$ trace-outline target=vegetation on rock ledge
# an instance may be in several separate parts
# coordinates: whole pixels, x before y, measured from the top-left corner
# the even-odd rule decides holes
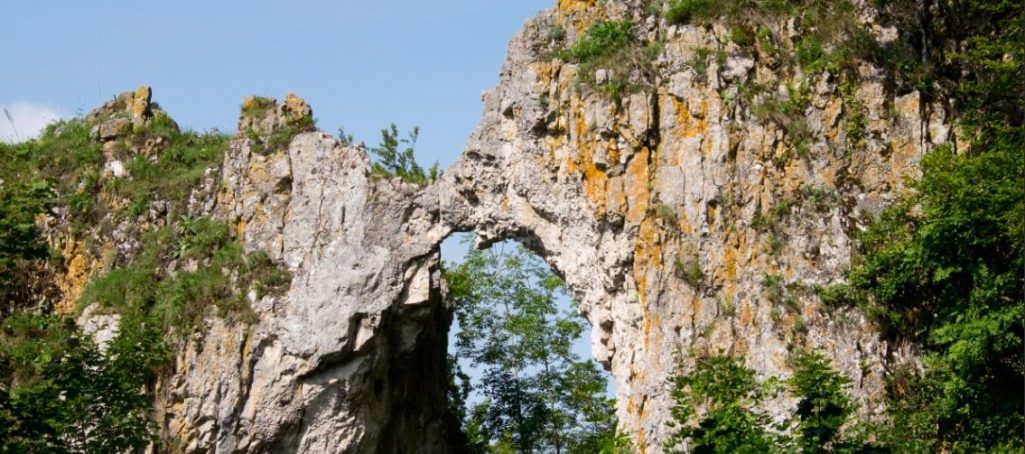
[[[251,290],[257,297],[286,287],[290,276],[262,253],[245,254],[222,221],[187,216],[190,196],[212,169],[219,169],[228,140],[223,134],[182,132],[159,110],[144,123],[106,141],[107,154],[94,133],[103,121],[119,121],[120,112],[88,119],[75,119],[51,125],[39,139],[14,145],[0,144],[0,343],[0,452],[137,452],[158,441],[152,419],[152,385],[163,367],[169,364],[172,343],[200,330],[202,317],[214,314],[240,320],[252,318],[246,299]],[[61,241],[76,241],[80,236],[108,238],[115,225],[130,225],[129,234],[141,236],[142,246],[102,257],[115,270],[94,277],[79,302],[80,309],[91,304],[117,314],[116,335],[102,348],[67,315],[56,314],[38,287],[44,267],[61,267],[63,261],[41,237],[40,218],[54,219],[47,234]],[[141,227],[134,222],[141,217],[147,219]],[[160,201],[165,208],[150,211]]]

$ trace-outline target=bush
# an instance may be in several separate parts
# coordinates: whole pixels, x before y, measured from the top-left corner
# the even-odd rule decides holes
[[[158,441],[150,415],[153,396],[147,391],[154,382],[156,369],[171,359],[160,332],[145,322],[124,320],[121,328],[104,353],[70,320],[57,315],[32,315],[19,312],[0,322],[0,363],[9,367],[0,367],[0,423],[0,452],[117,452],[140,451]]]
[[[266,155],[282,151],[288,147],[294,137],[301,133],[316,130],[315,120],[311,117],[305,116],[295,119],[288,119],[285,124],[273,128],[267,136],[265,132],[254,129],[247,130],[247,136],[250,140],[250,149],[257,154]]]
[[[40,237],[35,222],[35,218],[49,209],[52,202],[52,195],[46,182],[36,180],[28,182],[18,181],[5,181],[0,184],[0,317],[4,316],[6,312],[28,301],[30,281],[26,268],[28,262],[46,258],[49,254],[49,247]]]
[[[273,263],[265,253],[244,254],[240,245],[229,237],[227,225],[222,222],[205,219],[187,220],[179,221],[177,229],[166,227],[146,235],[143,248],[132,262],[94,279],[86,289],[79,303],[81,309],[93,303],[113,309],[122,314],[142,313],[149,317],[166,331],[181,339],[201,329],[202,318],[213,314],[236,321],[253,321],[253,314],[246,301],[246,292],[255,289],[257,297],[286,289],[290,278],[288,273]],[[198,263],[194,270],[181,270],[175,273],[167,272],[168,264],[174,261]]]
[[[662,46],[659,41],[643,46],[634,40],[632,33],[633,22],[625,21],[598,21],[589,28],[585,35],[579,38],[571,47],[560,52],[559,56],[565,60],[579,65],[578,77],[583,82],[593,88],[609,95],[618,103],[623,95],[635,90],[643,84],[652,84],[654,77],[653,62],[662,51]],[[605,80],[598,80],[597,76],[598,70],[605,70]],[[633,79],[634,73],[638,73],[638,80]]]
[[[680,24],[692,21],[694,19],[713,19],[723,12],[723,3],[715,0],[672,0],[664,16],[672,23]]]
[[[754,371],[741,365],[737,360],[726,356],[697,358],[693,371],[676,375],[672,380],[673,386],[670,428],[674,430],[665,445],[669,453],[698,452],[768,452],[780,443],[770,430],[771,420],[760,407],[767,396],[773,393],[772,387],[759,382],[755,377]]]
[[[679,373],[672,380],[671,434],[664,447],[671,453],[696,452],[719,453],[746,452],[802,452],[811,453],[834,452],[888,452],[885,448],[864,442],[866,429],[853,418],[856,408],[848,393],[850,380],[832,368],[825,356],[818,352],[797,353],[790,361],[795,373],[785,381],[775,377],[764,380],[757,379],[754,372],[737,359],[723,354],[697,358],[692,371]],[[784,426],[774,424],[764,411],[765,401],[782,392],[781,383],[799,402]]]
[[[694,289],[698,289],[703,277],[703,273],[697,257],[684,261],[679,258],[678,257],[675,263],[674,270],[676,277],[683,280]]]
[[[427,173],[417,162],[414,149],[419,133],[419,127],[414,127],[406,139],[400,139],[396,125],[391,123],[390,128],[381,129],[382,141],[379,146],[371,148],[371,153],[376,156],[378,160],[372,164],[372,170],[374,174],[389,178],[399,177],[406,182],[421,185],[435,181],[438,176],[438,163],[433,164]],[[403,150],[398,149],[403,145],[407,147]]]

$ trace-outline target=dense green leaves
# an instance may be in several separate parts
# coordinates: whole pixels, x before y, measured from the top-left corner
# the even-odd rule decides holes
[[[103,353],[71,320],[52,315],[31,315],[22,313],[6,318],[0,326],[0,452],[54,452],[85,453],[139,451],[153,442],[154,426],[149,416],[153,399],[147,392],[157,367],[170,359],[160,329],[145,323],[123,323],[120,331]]]
[[[48,210],[52,199],[52,195],[47,184],[40,180],[30,181],[0,181],[0,319],[13,308],[27,303],[29,296],[29,285],[26,264],[31,261],[46,258],[49,254],[49,247],[39,238],[35,218]]]
[[[1024,449],[1021,435],[1025,428],[1025,363],[1022,358],[1025,287],[1025,188],[1025,158],[1022,122],[1025,116],[1022,40],[1025,36],[1021,5],[1013,1],[930,1],[922,5],[902,1],[882,2],[886,14],[915,32],[904,35],[897,49],[914,57],[915,62],[899,68],[902,74],[928,81],[925,94],[949,98],[962,115],[962,152],[956,154],[951,147],[940,147],[922,158],[922,178],[912,184],[913,191],[880,216],[860,239],[861,260],[852,268],[846,299],[861,304],[893,337],[924,346],[925,372],[899,371],[891,384],[893,429],[888,435],[891,446],[904,450],[992,451]]]
[[[756,378],[754,371],[740,363],[738,359],[723,354],[696,358],[692,369],[674,377],[670,426],[674,431],[665,444],[669,453],[765,453],[769,452],[840,453],[887,452],[865,442],[866,428],[861,426],[854,417],[856,407],[848,395],[849,380],[833,369],[826,358],[819,352],[797,353],[792,360],[794,372],[790,378],[782,381],[776,378],[761,380]],[[774,424],[764,411],[768,400],[780,397],[785,390],[798,401],[786,424]]]
[[[1021,447],[1020,433],[1024,429],[1025,371],[1021,356],[1023,345],[1023,271],[1025,200],[1021,177],[1025,168],[1025,156],[1020,149],[1001,149],[958,155],[945,148],[934,151],[923,159],[923,178],[914,185],[917,193],[885,213],[862,238],[863,261],[852,270],[850,280],[857,299],[893,336],[917,341],[925,345],[927,373],[895,389],[896,411],[925,413],[937,430],[928,436],[936,445],[966,449],[989,449],[1013,440]],[[915,397],[914,393],[927,393],[931,399]]]
[[[485,399],[468,411],[458,408],[454,411],[467,416],[462,428],[475,452],[597,452],[623,444],[616,437],[612,401],[605,396],[606,379],[592,361],[582,360],[572,352],[572,345],[583,333],[582,319],[574,313],[558,311],[557,299],[565,297],[562,283],[539,258],[519,248],[512,250],[471,251],[463,263],[449,266],[445,274],[459,328],[456,338],[456,353],[481,370],[482,378],[477,390]],[[454,393],[456,403],[465,398],[467,391]]]
[[[754,372],[726,355],[698,358],[693,371],[674,377],[673,402],[670,425],[676,432],[667,441],[668,453],[696,452],[701,453],[758,453],[767,452],[779,443],[770,430],[770,420],[760,407],[767,394],[772,392],[771,386],[760,383],[755,377]]]

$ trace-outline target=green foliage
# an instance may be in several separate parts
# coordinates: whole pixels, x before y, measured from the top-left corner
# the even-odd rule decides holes
[[[847,81],[843,81],[840,88],[843,95],[844,103],[844,107],[846,111],[845,120],[845,126],[847,137],[846,143],[849,150],[856,149],[864,146],[866,136],[867,122],[863,105],[858,97],[854,85]]]
[[[166,227],[145,235],[143,248],[132,262],[94,279],[86,289],[79,303],[82,308],[95,303],[123,314],[136,313],[144,314],[165,330],[183,337],[200,330],[203,317],[215,311],[218,316],[240,321],[251,321],[253,315],[246,301],[246,292],[251,289],[257,292],[257,297],[286,288],[290,280],[288,273],[275,265],[265,253],[243,254],[240,244],[230,239],[227,227],[224,223],[207,219],[185,219],[178,223],[176,228]],[[194,262],[199,265],[193,270],[168,271],[167,264],[175,261]]]
[[[916,194],[884,213],[861,238],[862,260],[849,275],[852,286],[867,297],[860,302],[892,335],[920,341],[927,347],[928,380],[935,380],[940,389],[927,410],[937,421],[939,446],[962,446],[966,449],[989,449],[1025,428],[1022,388],[1025,372],[1021,362],[1023,306],[1023,228],[1025,192],[1020,185],[1025,163],[1020,146],[958,156],[945,147],[931,152],[922,160],[923,178],[915,184]]]
[[[254,118],[260,118],[265,116],[270,111],[276,108],[276,101],[272,98],[256,96],[258,97],[253,97],[243,104],[241,108],[243,115]]]
[[[635,91],[645,84],[650,85],[655,77],[653,61],[663,52],[662,43],[656,41],[645,45],[636,41],[632,33],[633,23],[627,20],[622,21],[597,21],[569,48],[558,53],[559,57],[569,62],[579,64],[579,79],[591,87],[607,94],[617,102],[625,95]],[[597,75],[600,70],[604,70],[606,77],[602,80],[598,80]],[[638,73],[640,78],[634,79],[634,73]]]
[[[779,232],[786,219],[790,214],[793,204],[791,200],[786,198],[781,198],[773,207],[766,212],[762,212],[760,205],[752,218],[751,227],[756,230],[762,232]]]
[[[182,133],[167,115],[157,111],[147,122],[111,144],[114,155],[126,163],[129,176],[100,178],[105,159],[103,148],[90,132],[94,124],[81,118],[49,125],[39,139],[17,144],[0,144],[0,327],[0,452],[138,452],[155,441],[151,417],[153,397],[149,392],[161,367],[169,361],[167,334],[188,335],[198,328],[201,317],[215,310],[223,316],[244,320],[252,315],[241,292],[254,290],[257,296],[283,288],[290,278],[264,254],[243,254],[240,246],[229,238],[227,225],[206,219],[181,218],[144,236],[141,250],[132,252],[133,260],[92,281],[79,304],[98,303],[102,307],[116,310],[121,315],[117,334],[103,352],[68,319],[29,311],[30,298],[40,290],[28,288],[29,273],[38,273],[52,253],[39,237],[34,218],[51,210],[70,222],[72,236],[94,228],[101,219],[107,224],[126,221],[125,216],[142,214],[154,200],[172,201],[169,218],[181,213],[190,192],[210,170],[220,167],[229,138],[217,133]],[[129,156],[125,152],[133,148],[149,148],[151,143],[161,143],[157,156]],[[129,199],[129,209],[107,201]]]
[[[144,246],[133,261],[93,280],[80,301],[81,306],[96,303],[121,315],[117,334],[103,353],[69,318],[16,311],[0,321],[0,423],[0,452],[115,452],[138,451],[157,441],[151,416],[153,397],[149,392],[160,368],[171,360],[167,339],[182,338],[200,329],[201,318],[216,309],[219,315],[243,321],[252,316],[243,294],[252,288],[258,296],[285,288],[290,277],[262,253],[244,255],[239,245],[229,239],[227,225],[206,219],[180,219],[176,228],[166,227],[145,235]],[[170,262],[197,264],[171,272]]]
[[[1025,269],[1025,191],[1021,185],[1025,167],[1023,132],[1025,82],[1023,78],[1025,19],[1019,3],[968,0],[945,2],[880,1],[885,18],[914,30],[887,49],[887,63],[894,65],[898,86],[921,88],[927,97],[951,100],[961,113],[962,134],[958,141],[969,149],[958,154],[946,146],[931,151],[921,160],[922,178],[912,184],[914,190],[883,213],[860,238],[860,259],[849,274],[850,287],[844,294],[861,306],[895,339],[916,342],[924,348],[924,373],[907,370],[894,377],[891,384],[891,430],[885,435],[889,444],[902,451],[991,452],[1022,451],[1025,420],[1025,365],[1022,361]]]
[[[794,375],[786,382],[794,395],[800,396],[792,423],[797,446],[804,452],[811,453],[844,451],[849,452],[853,451],[852,446],[846,446],[849,442],[841,438],[841,429],[852,417],[856,409],[848,395],[850,380],[832,368],[825,356],[818,352],[797,354],[793,359]]]
[[[742,47],[749,47],[754,45],[756,41],[756,35],[754,30],[750,26],[742,25],[738,25],[730,28],[730,37],[731,41]]]
[[[764,290],[767,299],[771,302],[778,305],[783,303],[786,292],[782,276],[771,274],[766,274],[763,278],[761,284]]]
[[[696,358],[692,371],[680,373],[672,379],[673,386],[670,428],[674,429],[665,446],[670,453],[694,452],[701,453],[762,453],[766,452],[847,453],[889,452],[883,448],[865,442],[866,429],[853,418],[856,408],[848,393],[850,380],[833,369],[826,358],[820,352],[798,353],[792,359],[793,375],[784,382],[777,378],[758,380],[754,372],[732,357],[721,355]],[[799,402],[785,425],[775,425],[764,412],[765,400],[777,397],[783,390],[781,384]]]
[[[674,431],[665,444],[668,453],[700,452],[717,453],[734,453],[738,452],[755,453],[768,452],[780,443],[770,430],[771,420],[760,407],[764,399],[773,393],[772,386],[760,383],[752,371],[726,355],[697,358],[693,371],[678,374],[673,379],[671,418],[670,426]]]
[[[54,315],[31,315],[19,312],[0,321],[0,423],[0,452],[58,452],[81,453],[140,451],[156,441],[155,426],[149,417],[153,397],[147,391],[155,378],[156,368],[170,361],[170,355],[162,339],[161,332],[151,325],[126,321],[105,352],[101,352],[89,337],[76,328],[73,320]]]
[[[662,202],[658,202],[651,205],[649,209],[649,214],[655,217],[654,218],[659,220],[667,227],[671,227],[675,229],[679,229],[679,220],[675,209],[669,204]]]
[[[802,201],[808,204],[818,212],[827,212],[837,207],[839,200],[839,194],[835,191],[825,186],[803,183],[799,189],[799,194]]]
[[[173,202],[174,212],[169,215],[174,216],[177,212],[184,211],[185,205],[192,190],[198,186],[209,169],[219,169],[229,142],[229,137],[215,132],[203,134],[186,132],[174,133],[169,141],[170,145],[154,159],[143,156],[135,156],[125,164],[131,178],[122,178],[111,180],[105,189],[111,193],[130,199],[132,203],[129,215],[138,216],[147,210],[152,202],[160,200]]]
[[[275,127],[268,133],[255,129],[251,129],[247,131],[247,136],[250,140],[250,148],[254,153],[265,155],[278,152],[286,149],[294,137],[301,133],[316,130],[316,122],[311,116],[303,116],[298,118],[288,118],[285,124]]]
[[[47,127],[39,139],[15,144],[0,143],[0,177],[9,184],[15,186],[22,184],[38,185],[40,181],[45,181],[54,194],[50,200],[54,205],[66,207],[75,227],[80,227],[96,221],[103,212],[97,196],[100,189],[99,177],[104,161],[102,146],[90,136],[91,125],[80,119],[52,123]]]
[[[39,139],[12,145],[0,144],[0,177],[17,185],[31,184],[40,187],[44,181],[52,193],[46,197],[52,206],[66,207],[74,230],[81,231],[94,226],[111,208],[101,201],[101,193],[128,198],[131,202],[126,214],[136,216],[147,210],[152,202],[159,200],[174,202],[171,210],[180,210],[192,188],[196,187],[208,169],[220,167],[229,137],[215,131],[207,133],[180,132],[176,124],[164,113],[158,112],[144,126],[118,144],[117,153],[123,153],[129,143],[140,145],[158,136],[167,146],[157,157],[135,156],[119,156],[125,163],[130,176],[123,178],[111,178],[101,181],[100,175],[105,161],[102,146],[90,134],[91,124],[81,118],[49,125]],[[36,191],[35,195],[44,196],[44,192]]]
[[[693,56],[687,61],[687,65],[691,68],[697,78],[703,80],[707,77],[708,63],[711,53],[709,49],[705,47],[698,47],[693,50]]]
[[[406,182],[421,185],[435,181],[438,176],[438,163],[433,164],[427,172],[416,161],[414,148],[419,134],[419,127],[414,127],[406,139],[400,139],[396,125],[392,123],[390,127],[381,130],[382,140],[380,145],[370,149],[371,153],[376,156],[378,160],[372,164],[374,174],[390,178],[398,177]],[[402,145],[405,149],[399,150]]]
[[[566,31],[564,27],[558,22],[553,20],[549,25],[548,36],[549,40],[555,42],[563,42],[566,38]]]
[[[559,313],[555,299],[564,295],[563,284],[540,259],[519,248],[512,251],[500,250],[470,251],[462,264],[448,267],[444,273],[450,292],[450,299],[460,329],[456,336],[455,346],[459,357],[466,358],[482,370],[482,383],[479,390],[486,399],[468,411],[455,411],[467,415],[462,428],[472,452],[597,452],[622,446],[621,437],[616,436],[612,401],[605,396],[606,379],[592,361],[581,360],[572,351],[573,342],[583,334],[582,320],[573,312]]]
[[[39,236],[35,221],[36,216],[44,213],[50,208],[52,195],[47,184],[43,181],[16,181],[0,181],[0,317],[20,302],[25,302],[28,298],[29,277],[26,272],[27,264],[31,261],[46,258],[49,254],[49,249]]]
[[[684,260],[677,258],[674,265],[674,273],[676,277],[683,280],[694,289],[699,288],[703,275],[701,267],[697,257],[693,257],[687,260]]]
[[[795,85],[787,85],[785,98],[780,99],[779,96],[769,95],[760,103],[753,107],[752,112],[759,120],[773,122],[785,130],[798,155],[802,157],[806,157],[811,139],[805,117],[806,112],[810,106],[810,88],[806,82]],[[787,162],[776,162],[777,167],[783,167]]]

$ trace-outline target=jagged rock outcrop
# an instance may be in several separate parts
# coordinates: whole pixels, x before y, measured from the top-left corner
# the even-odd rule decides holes
[[[929,147],[956,139],[946,112],[912,92],[896,95],[885,89],[881,70],[863,63],[860,83],[851,95],[828,75],[808,76],[807,149],[798,153],[783,124],[755,116],[752,102],[739,102],[741,88],[754,83],[780,93],[802,73],[782,70],[760,50],[737,47],[724,26],[671,25],[637,1],[560,0],[557,8],[533,17],[512,41],[497,87],[485,93],[483,117],[460,159],[434,184],[424,188],[372,175],[366,151],[310,129],[311,109],[299,98],[247,100],[220,175],[220,189],[192,199],[197,209],[227,220],[248,251],[265,250],[293,274],[291,286],[282,296],[249,297],[257,322],[236,325],[211,317],[203,334],[179,350],[174,368],[158,386],[158,420],[169,451],[201,452],[445,452],[445,348],[448,323],[438,266],[440,241],[455,231],[476,231],[485,243],[516,238],[546,259],[563,279],[593,327],[593,354],[614,374],[620,422],[641,452],[660,453],[670,407],[668,378],[695,354],[723,351],[740,356],[761,375],[788,374],[787,357],[793,351],[817,348],[827,351],[853,381],[865,418],[879,413],[887,366],[910,355],[902,346],[886,344],[861,313],[851,309],[825,311],[813,287],[840,281],[851,258],[852,237],[863,224],[902,191],[905,176],[915,176],[917,160]],[[597,19],[633,18],[645,39],[665,41],[653,81],[617,100],[578,83],[580,67],[558,59],[552,29],[564,30],[571,43]],[[101,140],[116,138],[135,123],[136,99],[150,100],[147,92],[124,98],[130,114],[97,129]],[[704,46],[724,52],[700,72],[689,63]],[[864,116],[856,147],[848,120],[856,114]],[[861,19],[883,37],[888,33],[867,14]],[[773,22],[774,32],[788,38],[788,22]],[[777,402],[777,415],[792,403]],[[595,80],[611,77],[602,68]]]
[[[371,176],[366,152],[318,132],[301,133],[292,138],[284,149],[254,152],[252,144],[288,125],[288,117],[310,117],[311,111],[301,99],[290,94],[282,105],[266,99],[266,108],[243,111],[238,134],[225,157],[222,190],[217,200],[220,214],[233,225],[247,250],[266,250],[274,260],[283,262],[292,274],[292,284],[285,295],[249,301],[259,318],[253,325],[231,325],[213,318],[203,338],[189,343],[178,355],[174,371],[160,387],[159,412],[162,431],[171,449],[197,452],[437,452],[444,445],[445,359],[448,316],[442,307],[438,261],[438,204],[435,192]]]

